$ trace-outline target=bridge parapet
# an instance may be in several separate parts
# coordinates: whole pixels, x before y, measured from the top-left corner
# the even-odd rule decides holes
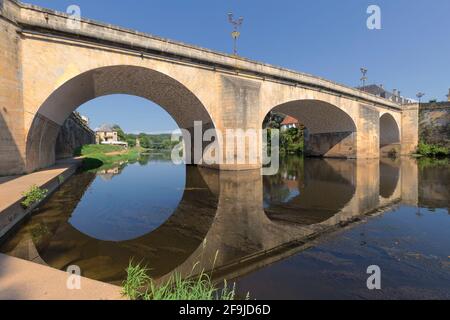
[[[267,80],[283,82],[295,86],[322,91],[326,91],[332,94],[383,106],[397,110],[401,109],[400,105],[383,98],[315,76],[264,63],[195,46],[112,25],[88,19],[81,19],[81,28],[75,29],[68,23],[69,15],[59,12],[24,3],[18,3],[14,0],[4,0],[20,6],[20,13],[17,19],[25,32],[50,33],[54,36],[76,38],[80,41],[93,41],[97,44],[116,47],[132,51],[136,54],[154,55],[164,59],[176,60],[182,63],[192,63],[216,70],[223,69],[222,71]]]

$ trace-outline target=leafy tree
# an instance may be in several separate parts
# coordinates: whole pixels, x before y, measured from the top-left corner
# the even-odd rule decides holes
[[[127,141],[127,135],[125,133],[118,124],[114,124],[116,125],[113,125],[112,129],[117,131],[118,135],[118,139],[121,141]]]
[[[302,153],[304,148],[304,139],[303,130],[301,130],[297,128],[291,128],[287,130],[280,133],[280,143],[281,151],[287,153]]]
[[[129,137],[127,134],[127,137],[126,142],[127,142],[129,147],[135,147],[136,145],[136,138]]]
[[[145,134],[140,134],[139,136],[139,140],[141,147],[146,148],[146,149],[150,148],[150,141],[149,137]]]

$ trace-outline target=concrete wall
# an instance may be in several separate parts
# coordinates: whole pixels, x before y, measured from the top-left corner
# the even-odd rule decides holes
[[[19,30],[15,20],[19,12],[19,7],[9,1],[5,1],[1,4],[0,29],[0,161],[0,175],[7,175],[23,171],[25,159],[25,142],[24,125],[23,94],[22,81],[21,44]]]
[[[96,141],[95,132],[88,127],[76,113],[72,113],[70,117],[64,122],[63,126],[61,126],[56,142],[55,150],[56,154],[56,159],[68,158],[73,156],[76,149],[84,145],[91,144],[95,144]]]
[[[450,102],[444,102],[440,103],[424,103],[420,105],[419,112],[419,135],[421,140],[429,144],[434,144],[450,148]]]

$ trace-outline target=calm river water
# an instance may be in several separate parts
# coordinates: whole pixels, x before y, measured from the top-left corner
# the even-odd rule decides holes
[[[153,278],[162,279],[176,270],[188,276],[193,270],[212,269],[215,278],[235,281],[242,297],[248,292],[254,299],[335,299],[450,298],[450,165],[445,161],[414,160],[409,158],[373,160],[304,159],[295,156],[282,159],[279,175],[262,178],[259,171],[237,172],[222,172],[196,167],[175,166],[163,156],[153,156],[94,172],[78,173],[70,179],[0,248],[1,252],[63,270],[72,265],[78,265],[86,277],[118,284],[125,278],[125,269],[131,259],[149,265]],[[380,266],[382,290],[367,290],[367,267]]]

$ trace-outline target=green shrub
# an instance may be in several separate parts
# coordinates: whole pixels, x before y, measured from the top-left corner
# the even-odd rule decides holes
[[[450,152],[448,148],[443,147],[436,145],[431,144],[427,144],[423,142],[420,142],[418,148],[417,153],[424,156],[431,157],[445,157],[450,155]]]
[[[33,185],[30,189],[22,194],[24,198],[24,200],[20,203],[26,208],[28,208],[37,203],[41,201],[46,197],[48,193],[48,189],[42,189],[35,185]]]

